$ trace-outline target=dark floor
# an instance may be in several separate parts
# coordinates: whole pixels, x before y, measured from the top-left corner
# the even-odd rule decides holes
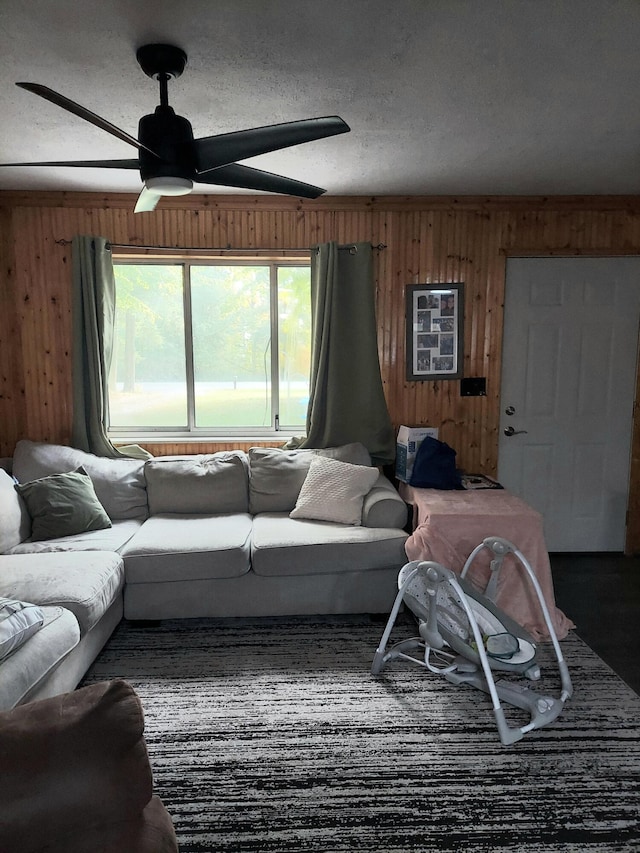
[[[557,606],[576,624],[576,633],[640,695],[640,557],[626,557],[618,553],[574,554],[550,554]]]

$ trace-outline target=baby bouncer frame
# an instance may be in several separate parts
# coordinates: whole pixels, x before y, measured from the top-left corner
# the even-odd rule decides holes
[[[510,745],[522,739],[526,733],[550,724],[558,717],[573,691],[571,680],[539,583],[528,561],[515,545],[502,537],[487,537],[470,554],[459,576],[438,563],[430,561],[413,561],[406,564],[399,573],[397,595],[371,667],[372,674],[379,675],[388,663],[399,657],[439,674],[455,685],[468,684],[490,695],[499,735],[503,745]],[[537,596],[553,647],[561,681],[560,694],[557,698],[539,693],[524,685],[503,680],[495,682],[494,671],[516,674],[533,681],[540,679],[536,643],[521,626],[495,605],[499,575],[507,554],[513,555],[515,562],[525,573]],[[403,602],[418,620],[420,636],[402,640],[386,648]],[[476,557],[487,548],[491,553],[491,575],[483,595],[465,578]],[[510,726],[505,717],[502,701],[528,712],[531,721],[521,726]],[[505,651],[506,640],[512,648]]]

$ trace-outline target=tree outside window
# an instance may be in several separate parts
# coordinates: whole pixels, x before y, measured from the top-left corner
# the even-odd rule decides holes
[[[252,264],[221,262],[114,263],[116,286],[116,325],[110,381],[110,430],[141,434],[145,431],[192,432],[215,435],[248,432],[269,435],[279,430],[299,431],[304,427],[308,400],[311,339],[310,276],[309,265],[274,262]]]

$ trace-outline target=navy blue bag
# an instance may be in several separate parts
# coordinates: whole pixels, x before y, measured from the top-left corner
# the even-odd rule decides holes
[[[416,455],[409,484],[416,487],[449,490],[459,489],[463,488],[460,474],[456,467],[456,452],[447,444],[427,435],[419,445]]]

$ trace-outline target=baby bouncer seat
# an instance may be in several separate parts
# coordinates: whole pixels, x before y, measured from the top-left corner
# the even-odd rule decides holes
[[[442,675],[454,685],[468,684],[490,695],[499,735],[503,744],[510,745],[521,739],[528,732],[550,724],[559,716],[567,699],[572,695],[572,684],[540,586],[530,565],[522,553],[509,541],[500,537],[487,537],[472,551],[459,576],[438,563],[430,561],[411,561],[401,569],[398,579],[398,592],[372,665],[372,673],[377,676],[390,661],[400,658]],[[542,675],[538,661],[538,646],[525,629],[498,608],[495,603],[499,573],[508,554],[514,555],[515,562],[525,573],[537,596],[553,647],[561,681],[560,697],[539,694],[524,683],[503,679],[496,682],[494,672],[535,681]],[[399,641],[387,649],[390,636],[403,602],[416,618],[420,636]],[[469,569],[479,553],[486,549],[491,552],[491,575],[483,595],[466,578]],[[502,701],[528,713],[531,721],[521,726],[510,726],[505,717]]]

